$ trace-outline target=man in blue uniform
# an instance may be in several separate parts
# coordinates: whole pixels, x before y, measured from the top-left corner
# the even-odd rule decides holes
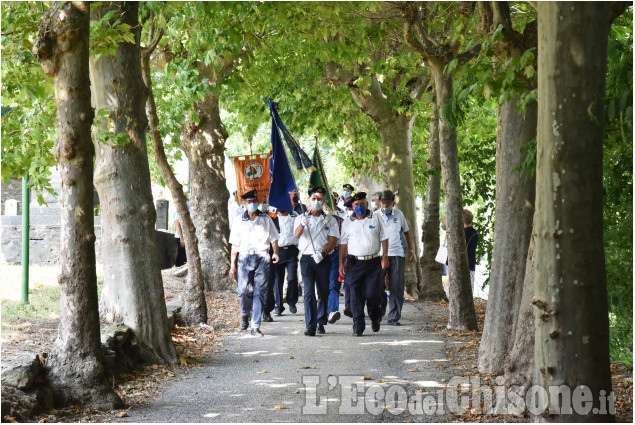
[[[251,335],[260,337],[264,335],[260,332],[261,317],[266,287],[269,274],[270,262],[277,263],[279,259],[278,252],[278,241],[279,235],[271,218],[267,215],[258,210],[257,191],[253,190],[241,195],[246,207],[246,211],[241,218],[234,221],[230,234],[229,242],[232,246],[230,277],[238,280],[238,292],[242,311],[241,330],[246,330],[251,315]],[[273,255],[269,257],[269,247],[270,243],[273,249]]]
[[[350,288],[351,307],[353,315],[353,336],[362,336],[365,329],[364,305],[367,305],[373,332],[378,332],[380,328],[381,312],[381,298],[380,293],[383,289],[383,284],[380,284],[380,270],[388,268],[388,237],[385,230],[385,223],[381,216],[369,210],[365,192],[358,192],[353,198],[354,214],[343,222],[340,244],[340,271]],[[383,250],[383,255],[379,256],[380,246]]]
[[[302,254],[300,262],[304,291],[305,323],[306,327],[305,336],[315,336],[316,332],[322,334],[326,333],[324,327],[327,323],[327,306],[329,294],[330,257],[339,237],[339,230],[336,222],[332,215],[323,211],[325,195],[325,189],[319,185],[308,190],[311,202],[309,211],[297,217],[294,224],[295,228],[294,234],[299,240],[299,250]],[[319,296],[316,302],[316,288]]]

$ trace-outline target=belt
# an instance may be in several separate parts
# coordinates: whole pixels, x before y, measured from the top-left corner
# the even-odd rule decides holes
[[[249,251],[244,251],[241,253],[248,255],[264,255],[268,252],[267,251],[253,250],[247,250]]]
[[[287,246],[282,246],[278,248],[280,249],[287,250],[293,248],[297,248],[297,246],[295,245],[289,245]]]
[[[357,260],[363,261],[368,260],[370,260],[379,257],[379,253],[376,253],[376,254],[365,256],[360,256],[348,255],[351,257]]]

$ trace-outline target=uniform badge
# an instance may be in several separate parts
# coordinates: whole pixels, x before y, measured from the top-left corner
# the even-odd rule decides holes
[[[372,229],[376,226],[370,225],[369,224],[369,228]]]

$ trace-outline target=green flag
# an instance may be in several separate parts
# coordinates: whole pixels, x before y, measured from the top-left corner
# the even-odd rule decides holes
[[[333,213],[335,204],[332,198],[332,194],[325,174],[322,161],[320,156],[318,147],[316,142],[315,150],[314,148],[313,159],[312,161],[317,171],[313,171],[310,175],[309,182],[310,187],[316,186],[320,186],[324,187],[326,191],[325,198],[325,203],[331,210]]]

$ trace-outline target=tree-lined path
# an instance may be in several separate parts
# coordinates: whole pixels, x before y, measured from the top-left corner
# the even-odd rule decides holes
[[[378,333],[373,333],[369,328],[362,338],[352,336],[352,319],[344,316],[340,321],[326,326],[326,334],[314,337],[304,337],[304,316],[301,304],[296,315],[285,314],[274,318],[275,322],[263,324],[264,338],[251,337],[248,332],[236,332],[225,339],[224,350],[210,358],[210,364],[190,371],[188,375],[167,385],[161,395],[146,405],[131,409],[123,422],[352,422],[402,422],[409,419],[420,421],[438,421],[440,417],[423,415],[412,418],[408,408],[401,414],[393,415],[385,408],[381,414],[374,415],[365,408],[362,414],[339,414],[341,399],[346,403],[347,397],[341,396],[340,387],[327,392],[325,380],[336,377],[340,380],[357,376],[370,379],[353,379],[361,384],[381,386],[387,390],[393,384],[399,384],[411,396],[415,394],[427,395],[422,388],[434,394],[451,376],[448,369],[435,366],[448,364],[445,338],[437,332],[420,331],[420,327],[431,319],[420,312],[414,303],[405,302],[403,326],[383,326]],[[319,376],[317,395],[328,401],[328,414],[302,414],[305,403],[314,403],[312,385],[304,386],[302,376]],[[385,405],[398,407],[398,403],[386,401]]]

